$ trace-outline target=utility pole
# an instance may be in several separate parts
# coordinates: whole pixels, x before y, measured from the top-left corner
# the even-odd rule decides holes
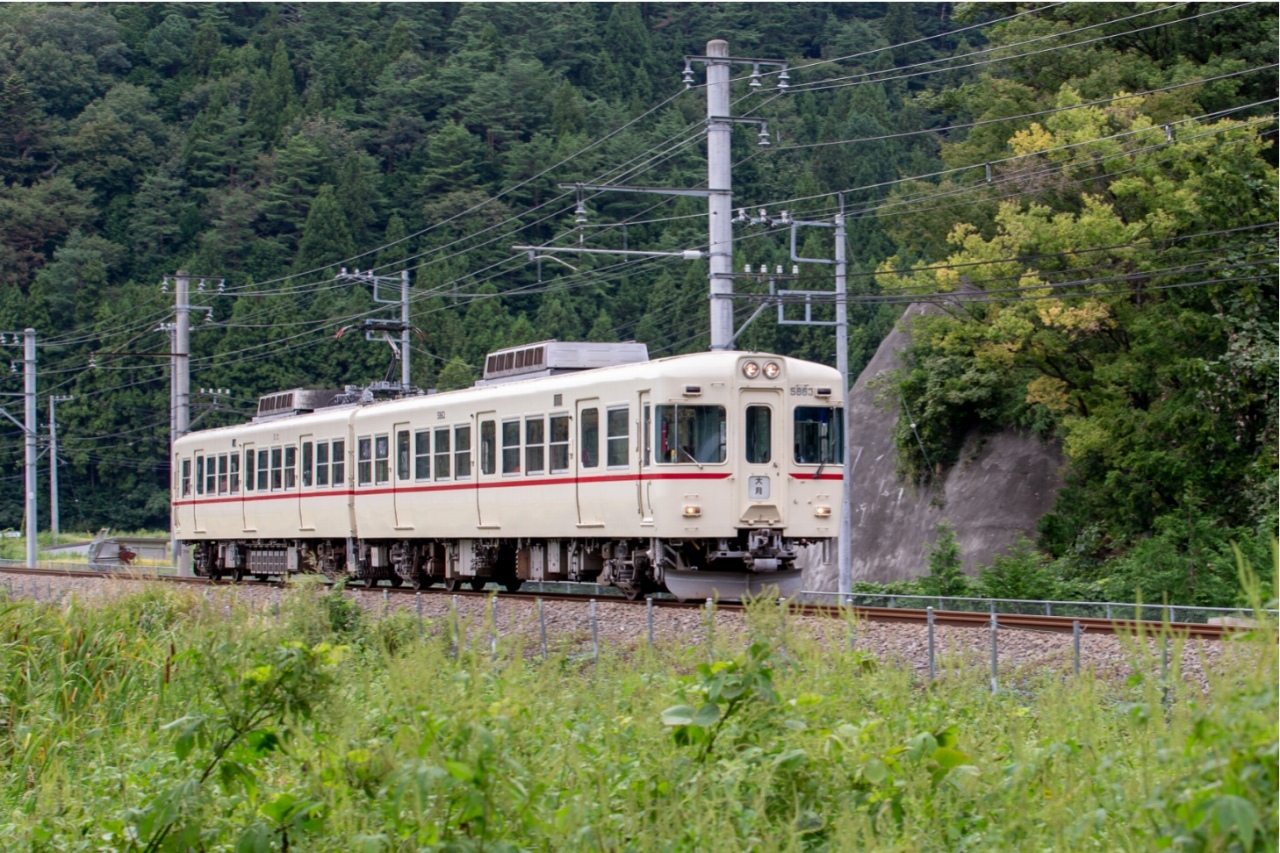
[[[25,451],[25,474],[27,521],[26,528],[26,549],[27,565],[34,568],[37,557],[37,436],[36,333],[34,329],[28,328],[23,333],[24,343]]]
[[[730,105],[730,78],[729,45],[726,40],[716,39],[707,42],[706,79],[709,242],[710,312],[710,349],[715,350],[728,349],[733,332],[733,263],[731,146],[732,124],[728,120]]]
[[[349,271],[342,267],[336,278],[342,280],[371,284],[374,303],[400,305],[400,321],[373,318],[365,319],[359,327],[366,332],[366,340],[373,340],[373,335],[381,333],[394,351],[397,345],[389,335],[393,332],[399,332],[399,351],[396,355],[400,362],[402,392],[408,394],[410,387],[410,276],[408,269],[403,270],[397,275],[377,275],[371,270],[359,270]],[[380,294],[379,285],[389,285],[398,281],[400,285],[400,294],[398,299],[385,298]],[[339,335],[351,327],[345,327]],[[391,378],[388,374],[387,381]]]
[[[183,436],[189,431],[190,417],[190,331],[189,276],[186,270],[179,270],[175,277],[175,329],[172,341],[173,367],[172,381],[174,414],[170,456],[172,460],[172,441]]]
[[[401,273],[401,347],[402,351],[401,360],[401,385],[406,392],[410,385],[410,315],[409,298],[410,278],[408,269],[403,269]]]
[[[48,400],[49,404],[50,469],[50,497],[51,531],[54,545],[57,545],[60,532],[59,502],[58,493],[58,453],[56,411],[56,403],[69,401],[75,398],[71,396],[51,395]]]
[[[835,218],[835,262],[837,368],[841,376],[844,407],[842,478],[842,510],[837,549],[838,573],[838,590],[842,602],[852,593],[852,464],[850,450],[853,446],[849,414],[848,397],[850,389],[850,373],[848,353],[847,254],[843,193],[839,195],[840,211]]]

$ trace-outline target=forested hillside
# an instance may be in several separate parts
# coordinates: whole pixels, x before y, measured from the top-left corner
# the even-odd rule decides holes
[[[963,289],[965,302],[918,337],[908,370],[886,394],[911,406],[920,440],[904,417],[898,439],[904,480],[917,480],[950,463],[969,430],[1016,425],[1065,440],[1071,481],[1039,544],[1086,581],[1108,557],[1146,552],[1184,596],[1221,598],[1227,542],[1270,538],[1276,522],[1276,6],[1181,4],[410,4],[4,4],[0,15],[0,330],[38,329],[41,395],[75,396],[58,407],[64,528],[167,526],[168,335],[173,295],[162,279],[186,268],[208,282],[193,294],[192,388],[230,388],[229,404],[194,395],[198,428],[243,420],[260,393],[296,386],[335,387],[384,377],[390,349],[338,331],[377,311],[370,287],[334,279],[339,266],[413,275],[414,384],[443,389],[470,384],[487,350],[543,338],[644,341],[656,356],[707,346],[705,263],[582,255],[532,263],[511,244],[553,244],[674,251],[706,245],[704,201],[622,193],[589,194],[581,228],[563,182],[695,187],[704,181],[702,89],[682,85],[683,58],[724,37],[736,56],[788,59],[791,91],[778,93],[773,73],[753,88],[750,65],[735,66],[734,113],[767,119],[772,145],[760,148],[755,125],[734,130],[736,204],[829,219],[842,199],[851,221],[851,364],[859,369],[907,300]],[[769,310],[740,337],[738,345],[834,362],[831,329],[776,325]],[[21,436],[0,426],[0,529],[21,524]],[[762,225],[739,225],[736,264],[789,264],[785,233]],[[830,258],[830,235],[814,228],[800,254]],[[831,288],[830,267],[807,266],[800,287]],[[740,293],[766,293],[766,283],[741,278]],[[736,309],[744,320],[759,302],[744,295]]]

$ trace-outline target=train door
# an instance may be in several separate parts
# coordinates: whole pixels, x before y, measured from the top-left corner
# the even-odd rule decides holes
[[[216,482],[216,475],[209,466],[216,465],[216,457],[210,459],[201,448],[193,451],[195,473],[194,496],[192,504],[192,526],[195,533],[206,533],[204,521],[209,509],[201,503],[207,496],[207,485],[212,482]],[[216,485],[212,493],[216,496]]]
[[[739,395],[738,428],[742,437],[738,463],[742,466],[743,476],[738,484],[741,520],[749,525],[770,526],[782,524],[780,508],[786,505],[787,487],[785,476],[786,448],[784,440],[788,424],[784,420],[786,409],[781,391],[772,389],[749,389]]]
[[[299,441],[300,453],[300,463],[298,501],[299,528],[304,531],[315,531],[314,521],[315,503],[312,497],[314,486],[314,450],[315,444],[313,435],[309,434],[300,437]]]
[[[247,533],[253,533],[257,531],[255,520],[257,509],[252,497],[256,494],[256,454],[252,443],[243,444],[241,452],[243,457],[242,474],[243,480],[241,494],[242,520],[242,530]]]
[[[645,478],[650,472],[652,449],[652,424],[651,393],[648,389],[638,392],[638,404],[636,418],[636,439],[637,476],[636,486],[637,504],[642,524],[653,525],[653,513],[651,489],[651,482]]]
[[[412,467],[413,458],[411,442],[412,436],[409,422],[395,424],[393,431],[395,466],[393,484],[394,496],[395,530],[413,530],[413,525],[411,504],[414,494],[410,490],[413,482]]]
[[[602,526],[602,501],[608,494],[607,484],[602,477],[604,469],[601,456],[601,429],[603,414],[598,397],[576,401],[576,428],[575,432],[576,448],[574,459],[576,498],[580,528]]]
[[[476,501],[479,529],[496,529],[500,527],[501,477],[498,464],[498,436],[499,422],[494,410],[476,414],[478,433],[476,445],[478,456],[476,468]]]

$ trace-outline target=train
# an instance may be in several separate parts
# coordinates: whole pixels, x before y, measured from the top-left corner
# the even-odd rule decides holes
[[[250,423],[191,432],[173,442],[172,525],[197,575],[214,579],[278,578],[296,573],[318,573],[357,584],[482,589],[491,582],[513,592],[526,582],[568,581],[610,585],[629,598],[665,591],[683,600],[794,594],[801,584],[797,555],[837,536],[844,446],[844,401],[839,372],[828,366],[780,355],[722,350],[651,359],[643,344],[544,341],[490,353],[474,387],[440,393],[415,391],[389,383],[340,391],[293,389],[262,396]]]

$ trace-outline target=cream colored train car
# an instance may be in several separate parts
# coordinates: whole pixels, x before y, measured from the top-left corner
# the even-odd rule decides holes
[[[644,360],[559,374],[555,365],[593,345],[542,343],[490,355],[482,384],[465,390],[353,404],[304,399],[308,391],[266,396],[252,424],[195,432],[175,442],[173,524],[201,576],[267,577],[301,570],[345,575],[370,585],[378,582],[482,586],[492,580],[513,591],[526,580],[612,583],[630,597],[665,588],[682,598],[736,598],[775,586],[782,595],[796,590],[800,573],[793,568],[797,546],[835,537],[839,515],[843,423],[839,373],[826,366],[780,356],[732,352],[702,353],[655,360]],[[637,356],[623,348],[623,362]]]

